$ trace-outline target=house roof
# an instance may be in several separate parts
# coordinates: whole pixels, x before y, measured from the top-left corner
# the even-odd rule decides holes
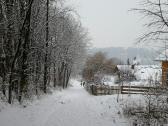
[[[117,65],[118,70],[121,71],[131,71],[132,69],[131,70],[131,65]]]
[[[168,49],[167,49],[163,51],[155,60],[156,61],[168,61]]]

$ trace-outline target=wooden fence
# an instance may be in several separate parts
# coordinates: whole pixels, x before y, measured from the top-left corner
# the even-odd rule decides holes
[[[121,91],[119,86],[115,86],[101,85],[89,85],[89,87],[87,87],[87,89],[91,94],[96,95],[110,95],[114,94],[121,93],[120,91]]]
[[[151,87],[137,86],[121,86],[121,94],[145,94],[149,93],[152,94],[159,93],[159,89],[161,89],[161,87]]]
[[[117,93],[122,94],[154,94],[158,93],[163,90],[161,87],[152,87],[136,86],[115,86],[101,85],[97,85],[91,84],[93,85],[89,85],[87,88],[87,89],[91,94],[96,95],[106,95],[119,94]]]

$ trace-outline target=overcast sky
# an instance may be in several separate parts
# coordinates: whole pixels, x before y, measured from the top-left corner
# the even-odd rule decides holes
[[[66,0],[71,2],[69,3],[74,6],[78,12],[81,18],[82,23],[88,30],[92,39],[91,43],[93,44],[93,47],[126,47],[133,46],[138,36],[141,35],[143,27],[142,24],[143,24],[141,18],[137,13],[128,11],[132,8],[133,8],[137,7],[138,3],[137,1],[141,1],[139,0]]]

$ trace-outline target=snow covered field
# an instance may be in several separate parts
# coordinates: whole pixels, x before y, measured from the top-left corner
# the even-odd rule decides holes
[[[157,65],[140,65],[136,66],[134,71],[133,71],[136,78],[136,80],[134,81],[124,83],[124,85],[140,85],[145,86],[149,85],[149,81],[157,82],[155,81],[160,82],[161,80],[161,66]],[[110,76],[108,75],[104,77],[104,84],[111,86],[118,86],[118,84],[115,84],[116,79],[117,81],[117,76]]]
[[[75,80],[72,80],[72,87],[70,87],[66,90],[60,91],[56,91],[52,94],[45,96],[41,99],[37,101],[35,101],[26,107],[25,108],[21,106],[16,105],[10,106],[6,106],[1,110],[0,115],[0,126],[130,126],[128,120],[123,117],[122,113],[121,106],[120,107],[121,102],[117,103],[117,95],[105,96],[93,96],[89,94],[85,90],[83,87],[81,87],[79,82]]]
[[[161,77],[161,71],[162,73],[161,68],[161,66],[155,65],[138,65],[140,66],[136,66],[135,69],[135,73],[136,79],[140,81],[141,80],[147,80],[152,79],[153,81],[158,80],[156,81],[160,81]]]

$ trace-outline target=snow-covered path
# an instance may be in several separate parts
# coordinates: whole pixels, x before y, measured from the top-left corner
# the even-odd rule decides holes
[[[17,106],[13,106],[1,111],[0,114],[0,126],[124,126],[129,125],[120,113],[120,108],[117,102],[116,101],[116,96],[93,96],[89,94],[80,86],[79,82],[78,82],[74,80],[73,82],[73,86],[66,90],[59,92],[57,91],[51,95],[49,95],[42,99],[38,101],[34,102],[26,108],[22,108]]]

